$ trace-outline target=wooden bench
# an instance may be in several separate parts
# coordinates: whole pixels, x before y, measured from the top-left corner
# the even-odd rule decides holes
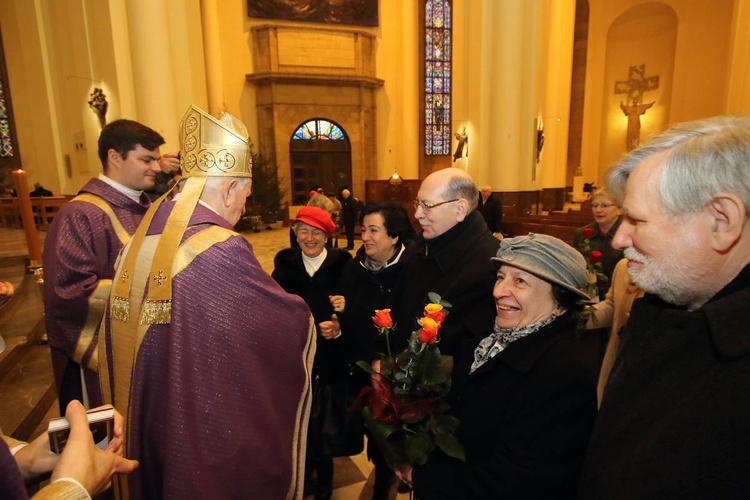
[[[34,213],[36,225],[38,229],[47,230],[54,217],[63,205],[69,202],[74,196],[54,196],[52,197],[40,197],[31,199],[32,207]]]
[[[19,207],[19,203],[17,198],[0,198],[0,223],[4,227],[21,228],[21,219]]]

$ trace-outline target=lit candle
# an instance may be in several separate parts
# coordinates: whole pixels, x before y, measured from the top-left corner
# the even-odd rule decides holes
[[[34,261],[41,262],[42,258],[39,240],[36,229],[31,201],[28,188],[27,176],[25,170],[19,169],[12,172],[16,191],[16,195],[19,203],[19,209],[26,238],[29,252],[29,257],[34,265]]]

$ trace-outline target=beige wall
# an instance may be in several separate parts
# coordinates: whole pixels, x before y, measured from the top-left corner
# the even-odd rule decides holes
[[[581,161],[584,181],[601,183],[607,162],[617,158],[625,151],[625,141],[612,138],[608,131],[610,115],[610,96],[614,89],[614,80],[623,79],[624,72],[616,76],[607,74],[609,52],[608,39],[613,23],[622,15],[635,7],[650,12],[657,18],[664,16],[665,8],[673,10],[678,21],[672,75],[674,84],[671,96],[665,96],[665,102],[657,103],[661,107],[659,124],[654,126],[646,120],[641,137],[657,132],[664,127],[678,122],[724,113],[728,81],[730,48],[734,43],[731,37],[734,0],[717,0],[710,2],[686,0],[665,0],[658,2],[643,0],[589,0],[590,16],[584,113],[582,154]],[[628,57],[637,65],[652,57],[649,43],[633,43]],[[661,59],[646,66],[647,74],[662,72],[669,75],[668,63]],[[733,36],[747,37],[740,28]],[[626,55],[616,56],[622,59],[621,65],[625,63]],[[624,47],[616,53],[625,53]]]

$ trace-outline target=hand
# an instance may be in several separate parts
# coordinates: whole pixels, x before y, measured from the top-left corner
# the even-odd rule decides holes
[[[113,437],[108,444],[105,451],[107,451],[123,457],[124,452],[124,418],[115,408],[114,414]]]
[[[14,288],[13,286],[10,282],[4,281],[5,282],[0,282],[0,297],[8,297],[14,294]]]
[[[164,173],[172,174],[180,171],[180,161],[176,154],[172,153],[166,153],[161,156],[158,161],[161,168]]]
[[[85,409],[80,402],[73,400],[66,409],[66,417],[70,425],[70,434],[66,445],[53,472],[51,480],[69,477],[77,480],[89,493],[92,497],[105,490],[110,486],[112,477],[115,473],[128,474],[134,470],[138,465],[137,461],[126,459],[111,452],[100,450],[94,443],[89,427]],[[122,420],[120,420],[120,440],[122,437]]]
[[[412,477],[412,467],[405,467],[407,468],[399,469],[394,471],[399,480],[404,483],[410,486],[413,486]]]
[[[58,463],[60,456],[50,451],[48,433],[43,432],[41,435],[16,452],[14,457],[24,479],[27,480],[33,479],[43,475],[51,473],[54,468]]]
[[[341,331],[337,316],[333,314],[330,321],[326,321],[319,323],[318,328],[319,333],[324,339],[329,340],[333,339],[340,335]]]
[[[335,313],[343,313],[345,309],[346,301],[344,296],[340,295],[330,295],[329,300],[334,309]]]

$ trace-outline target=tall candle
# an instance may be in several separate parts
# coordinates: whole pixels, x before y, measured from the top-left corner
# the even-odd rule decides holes
[[[20,168],[12,172],[23,226],[25,233],[29,253],[29,257],[33,265],[34,261],[41,262],[42,258],[41,249],[36,229],[30,195],[29,192],[26,172]]]

